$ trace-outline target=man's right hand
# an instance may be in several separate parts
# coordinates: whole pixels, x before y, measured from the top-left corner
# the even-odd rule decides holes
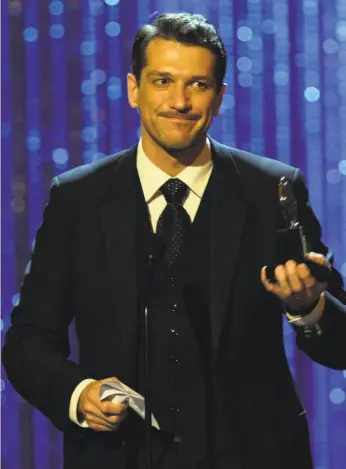
[[[99,396],[99,391],[102,384],[112,380],[116,380],[118,379],[113,377],[93,382],[87,385],[85,389],[81,393],[78,404],[78,411],[80,418],[85,420],[88,423],[89,427],[96,431],[112,431],[116,430],[121,422],[123,421],[127,414],[127,404],[116,404],[109,401],[100,401]]]

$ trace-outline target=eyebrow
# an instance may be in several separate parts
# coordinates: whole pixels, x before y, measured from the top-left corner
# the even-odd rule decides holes
[[[147,77],[158,76],[166,78],[171,78],[174,76],[169,72],[152,71],[147,74]],[[210,82],[212,82],[212,80],[210,77],[203,75],[194,75],[189,79],[195,81],[202,80]]]

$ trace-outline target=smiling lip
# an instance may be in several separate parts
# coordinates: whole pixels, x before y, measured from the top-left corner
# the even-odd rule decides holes
[[[173,120],[171,121],[184,122],[192,122],[196,120],[196,119],[189,118],[183,117],[172,117],[160,116],[163,117],[166,119]]]

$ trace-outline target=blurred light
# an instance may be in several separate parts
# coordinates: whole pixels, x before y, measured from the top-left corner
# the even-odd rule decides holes
[[[91,111],[93,109],[94,105],[94,98],[91,96],[93,95],[88,95],[82,98],[82,106],[83,110],[87,111]]]
[[[8,3],[9,13],[12,16],[18,16],[21,14],[22,10],[22,4],[20,0],[13,0]]]
[[[11,131],[11,127],[10,123],[6,122],[2,122],[1,125],[1,133],[2,137],[6,137],[10,135]]]
[[[229,94],[225,94],[223,100],[222,104],[225,109],[225,110],[232,109],[234,108],[235,104],[235,100],[233,95]]]
[[[314,16],[318,14],[318,5],[316,1],[310,0],[305,0],[303,3],[303,12],[307,15]]]
[[[81,55],[88,56],[94,55],[96,50],[96,45],[94,41],[83,41],[80,46],[80,51]]]
[[[332,389],[329,396],[332,403],[336,404],[340,404],[344,402],[345,400],[345,392],[340,388],[336,388]]]
[[[83,140],[89,143],[94,142],[97,138],[97,133],[95,128],[90,126],[89,127],[85,127],[82,131],[81,135]]]
[[[336,184],[340,183],[341,179],[341,177],[340,172],[336,169],[331,169],[330,171],[329,169],[326,175],[327,182],[330,184]]]
[[[346,370],[344,370],[343,373],[344,378],[346,378]]]
[[[23,30],[23,37],[25,41],[30,42],[35,42],[38,38],[39,34],[37,29],[33,27],[29,27]]]
[[[253,51],[257,51],[261,50],[263,45],[263,41],[261,37],[257,36],[253,36],[251,40],[248,44],[248,48]]]
[[[51,14],[55,16],[58,16],[62,14],[64,10],[64,5],[61,1],[57,0],[53,0],[49,5],[49,7],[48,7]]]
[[[95,153],[92,157],[92,161],[94,162],[102,159],[106,156],[105,154],[101,152],[99,152]]]
[[[273,5],[273,13],[274,15],[282,18],[282,17],[287,15],[288,11],[288,7],[286,4],[276,0]]]
[[[309,87],[305,89],[304,95],[306,100],[310,102],[315,102],[319,100],[320,98],[320,90],[315,87]]]
[[[12,193],[17,196],[23,196],[26,192],[26,184],[23,182],[19,181],[15,181],[12,185]]]
[[[104,0],[107,5],[114,6],[118,4],[120,0]]]
[[[252,73],[255,74],[259,74],[263,72],[263,61],[260,59],[252,59]]]
[[[341,160],[338,165],[339,172],[343,175],[345,175],[346,177],[346,160]]]
[[[61,165],[65,166],[69,159],[69,155],[67,150],[63,148],[56,148],[58,149],[54,149],[52,153],[52,158],[55,164],[60,165]]]
[[[339,21],[336,26],[336,34],[339,40],[342,41],[346,41],[346,21]]]
[[[119,85],[115,84],[111,85],[109,85],[107,89],[107,95],[109,99],[113,100],[117,100],[121,97],[122,93],[121,88]]]
[[[81,84],[81,90],[84,95],[91,95],[95,93],[96,92],[96,88],[94,83],[90,80],[84,80]]]
[[[289,73],[283,70],[279,70],[274,73],[274,81],[277,86],[284,86],[288,84],[289,82]]]
[[[55,24],[50,26],[50,36],[54,39],[60,39],[64,36],[65,30],[64,26],[60,24]]]
[[[2,318],[0,320],[0,331],[3,331],[4,329],[4,322]]]
[[[249,58],[244,56],[245,57],[240,57],[237,61],[237,67],[240,71],[244,72],[248,72],[251,70],[252,66],[252,62]]]
[[[98,16],[103,14],[104,10],[104,3],[101,1],[94,1],[89,4],[90,8],[90,14],[93,16]]]
[[[121,79],[119,77],[113,76],[111,77],[109,77],[108,81],[108,85],[116,85],[121,86]]]
[[[273,34],[275,33],[277,29],[277,25],[275,21],[271,19],[267,19],[263,21],[262,26],[262,31],[266,34]]]
[[[0,392],[3,392],[5,389],[5,382],[2,378],[0,383]]]
[[[253,84],[253,77],[250,73],[246,72],[241,72],[238,76],[238,82],[240,86],[245,87],[251,87]]]
[[[104,83],[106,81],[107,77],[106,73],[104,70],[98,69],[96,69],[91,72],[90,77],[91,81],[96,85],[100,85]]]
[[[117,22],[113,21],[106,23],[105,30],[106,34],[111,37],[115,37],[119,35],[121,30],[120,24]]]
[[[339,46],[338,42],[333,39],[329,39],[331,38],[327,39],[323,42],[323,50],[328,54],[332,54],[337,52],[339,48]]]
[[[17,306],[19,303],[20,298],[20,294],[18,293],[17,293],[13,295],[12,300],[12,304],[13,306]]]
[[[243,42],[247,42],[251,40],[253,35],[252,31],[249,27],[245,26],[241,26],[237,31],[237,36],[239,40]]]
[[[39,150],[40,148],[41,143],[41,139],[37,136],[33,135],[31,135],[27,137],[26,142],[26,146],[28,150],[33,152]]]

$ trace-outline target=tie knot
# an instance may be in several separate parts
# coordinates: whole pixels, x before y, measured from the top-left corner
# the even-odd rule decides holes
[[[171,178],[161,187],[161,191],[163,194],[167,202],[176,205],[182,205],[183,199],[185,198],[188,188],[186,184],[180,180],[176,178]]]

